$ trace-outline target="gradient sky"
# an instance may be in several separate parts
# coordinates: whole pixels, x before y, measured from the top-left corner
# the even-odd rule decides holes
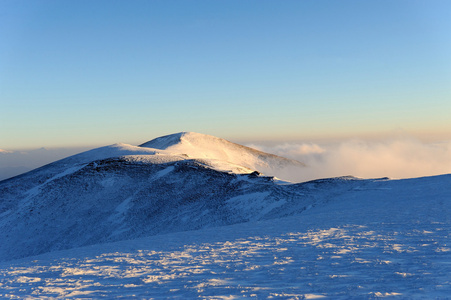
[[[325,137],[364,136],[402,132],[423,137],[443,138],[451,136],[451,1],[392,1],[59,1],[15,1],[3,0],[0,5],[0,149],[8,150],[45,147],[67,147],[110,144],[118,142],[137,144],[162,135],[182,131],[194,131],[218,136],[234,141],[308,139]]]

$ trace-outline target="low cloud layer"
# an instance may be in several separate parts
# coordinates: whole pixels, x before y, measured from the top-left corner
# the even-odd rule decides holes
[[[0,149],[0,181],[23,173],[55,161],[74,154],[87,150],[89,148],[72,148],[50,149],[41,148],[39,149],[20,151],[9,151]]]
[[[405,138],[396,140],[376,141],[349,140],[331,144],[316,144],[312,143],[284,144],[274,146],[248,145],[259,150],[298,160],[308,165],[304,172],[291,173],[287,179],[298,182],[315,179],[350,175],[365,178],[377,178],[381,177],[400,178],[410,178],[451,173],[451,141],[436,143],[425,143],[412,139]]]

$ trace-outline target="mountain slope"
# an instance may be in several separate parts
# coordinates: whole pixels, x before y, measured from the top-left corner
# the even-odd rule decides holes
[[[182,141],[173,141],[163,146],[155,142],[147,143],[147,147],[140,147],[123,144],[117,144],[87,151],[58,161],[13,178],[0,182],[0,242],[0,260],[22,257],[62,249],[171,232],[238,223],[270,217],[281,206],[291,203],[295,206],[290,213],[301,211],[310,204],[300,198],[296,189],[276,184],[271,177],[259,176],[252,167],[259,164],[279,167],[280,163],[289,164],[289,160],[261,152],[216,138],[199,134],[174,134],[172,138],[180,137]],[[240,151],[244,158],[255,164],[245,166],[239,165]],[[224,160],[223,152],[233,159]],[[189,147],[185,140],[188,135]],[[154,146],[162,149],[148,148]],[[287,214],[283,211],[277,215]]]
[[[254,298],[263,299],[370,299],[380,298],[399,299],[449,299],[451,294],[450,276],[451,266],[450,232],[451,228],[451,203],[449,195],[451,175],[403,180],[357,180],[350,178],[320,180],[291,186],[303,191],[304,197],[315,195],[318,199],[317,205],[297,215],[269,220],[168,234],[49,253],[19,260],[0,263],[0,297],[5,299],[40,298],[90,299],[95,298],[212,299]]]
[[[247,216],[232,214],[225,202],[232,197],[257,191],[276,202],[276,196],[269,197],[277,187],[249,183],[247,179],[241,180],[234,175],[210,169],[195,161],[188,160],[161,163],[147,162],[143,163],[141,157],[128,156],[94,161],[85,165],[73,167],[47,180],[48,176],[30,175],[0,183],[1,205],[0,218],[0,259],[13,258],[101,242],[120,240],[164,232],[177,231],[247,221]]]

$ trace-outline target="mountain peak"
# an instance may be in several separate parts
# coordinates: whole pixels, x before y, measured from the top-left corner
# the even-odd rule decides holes
[[[140,145],[140,147],[166,150],[178,154],[184,154],[191,158],[219,160],[243,166],[250,169],[259,171],[265,174],[278,176],[282,175],[277,171],[273,171],[284,169],[289,166],[297,168],[306,166],[303,163],[260,151],[255,149],[231,142],[227,140],[213,136],[194,132],[182,132],[160,137]]]
[[[204,134],[192,132],[181,132],[163,136],[159,137],[138,146],[141,147],[152,148],[157,149],[164,150],[172,146],[182,143],[183,141],[187,141],[199,139],[212,139],[210,138],[220,139],[216,137]]]
[[[183,144],[193,144],[198,145],[207,143],[213,146],[214,145],[218,146],[225,143],[234,144],[239,146],[244,147],[244,146],[239,145],[218,137],[210,135],[194,132],[188,132],[184,131],[159,137],[138,146],[141,147],[152,148],[156,149],[165,150],[176,145]]]

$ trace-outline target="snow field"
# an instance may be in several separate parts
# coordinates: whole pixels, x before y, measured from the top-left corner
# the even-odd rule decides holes
[[[132,297],[156,299],[238,299],[247,298],[308,299],[321,298],[344,299],[369,299],[383,297],[406,299],[447,299],[451,293],[451,251],[449,241],[450,225],[442,222],[414,222],[406,224],[375,222],[377,215],[370,216],[365,224],[343,224],[343,219],[350,216],[337,212],[332,214],[312,214],[306,217],[297,216],[268,221],[242,224],[152,237],[50,253],[0,265],[0,298],[9,299],[32,297],[95,298]]]

